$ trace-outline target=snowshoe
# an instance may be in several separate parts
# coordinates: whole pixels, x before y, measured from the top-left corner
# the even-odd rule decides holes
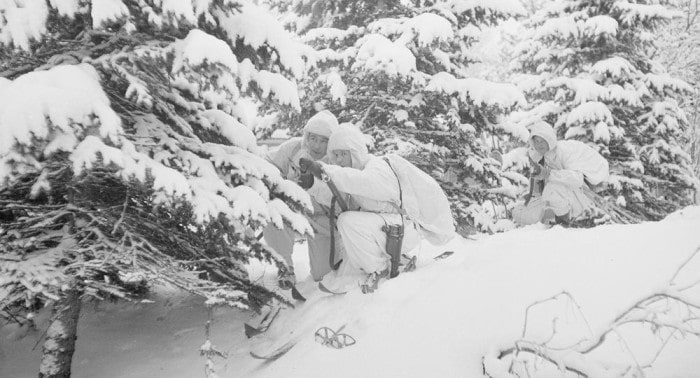
[[[349,335],[344,333],[339,333],[345,326],[341,326],[337,331],[325,326],[318,329],[315,333],[315,341],[320,343],[325,346],[331,347],[336,349],[340,349],[349,346],[353,345],[357,342],[353,337]]]
[[[372,293],[377,290],[379,283],[380,279],[388,276],[388,269],[380,272],[374,272],[369,274],[366,279],[360,286],[363,294]]]

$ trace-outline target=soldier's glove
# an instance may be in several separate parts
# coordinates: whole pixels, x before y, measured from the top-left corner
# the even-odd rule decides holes
[[[538,169],[535,169],[535,173],[533,177],[536,181],[546,181],[549,177],[551,171],[552,170],[547,167],[537,164]]]
[[[305,173],[301,173],[299,178],[297,182],[299,186],[306,190],[312,187],[314,183],[314,177],[312,173],[310,172],[303,172]]]
[[[316,161],[303,157],[299,161],[300,171],[303,173],[310,172],[314,177],[321,178],[323,171],[320,163]]]

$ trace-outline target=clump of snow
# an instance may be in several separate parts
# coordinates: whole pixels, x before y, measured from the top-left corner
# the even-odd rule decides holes
[[[49,14],[49,10],[45,1],[25,1],[21,2],[13,1],[2,1],[0,4],[0,30],[0,43],[7,45],[12,45],[28,51],[30,40],[40,40],[46,32],[46,22]]]
[[[318,80],[324,83],[329,87],[331,96],[334,101],[339,101],[342,106],[344,106],[346,102],[347,87],[346,85],[337,71],[330,71],[330,72],[320,75]]]
[[[595,127],[594,132],[594,141],[601,141],[607,144],[610,140],[610,131],[607,124],[604,122],[598,122]]]
[[[197,17],[195,14],[195,9],[193,9],[193,2],[173,0],[162,0],[159,5],[162,7],[163,14],[173,19],[176,26],[179,19],[183,19],[192,24],[196,24],[198,13],[207,10],[205,7],[211,0],[199,1]]]
[[[637,73],[637,69],[627,60],[621,57],[613,57],[607,59],[601,60],[597,62],[591,67],[590,72],[601,75],[609,74],[612,78],[616,79],[628,77],[633,73]]]
[[[120,0],[91,0],[91,16],[93,23],[93,29],[99,29],[104,23],[117,21],[121,19],[130,17],[129,11],[125,4]]]
[[[455,12],[460,14],[468,11],[475,12],[478,10],[483,10],[488,15],[499,13],[516,16],[517,15],[526,15],[527,11],[520,2],[505,0],[448,0],[443,3]]]
[[[279,73],[262,70],[258,71],[249,59],[238,62],[229,45],[224,41],[195,28],[189,32],[186,38],[175,42],[172,46],[175,57],[171,71],[176,74],[191,66],[195,66],[207,63],[212,64],[221,64],[230,72],[225,72],[220,75],[219,83],[236,96],[239,90],[236,84],[236,79],[240,81],[242,91],[246,90],[250,82],[254,81],[261,90],[261,96],[265,98],[271,95],[281,104],[292,106],[295,110],[300,110],[300,103],[297,85]],[[203,96],[215,104],[229,101],[225,93],[218,93],[210,91]],[[192,91],[197,91],[197,86],[186,80],[181,80],[183,88]],[[235,80],[232,74],[236,75]]]
[[[41,254],[37,255],[25,260],[21,259],[17,255],[17,260],[7,259],[0,265],[0,288],[11,288],[18,284],[24,287],[30,297],[40,295],[55,300],[60,299],[60,294],[55,288],[59,287],[69,279],[57,266],[63,257],[63,252],[73,246],[73,239],[67,239],[56,247],[48,250]],[[34,240],[29,239],[19,239],[13,242],[20,244],[16,247],[23,247],[30,248]]]
[[[608,96],[608,90],[602,86],[589,79],[583,78],[577,78],[559,77],[551,80],[546,83],[546,86],[550,88],[555,88],[560,86],[564,86],[572,90],[575,94],[574,99],[574,103],[579,104],[590,101],[606,100]]]
[[[671,76],[667,74],[660,74],[648,73],[644,75],[644,80],[648,87],[660,93],[665,93],[665,90],[668,89],[678,92],[692,93],[693,89],[688,83],[680,79]]]
[[[624,89],[621,85],[614,84],[607,87],[608,92],[608,96],[607,96],[610,101],[615,101],[621,103],[625,103],[631,106],[642,106],[642,94],[636,90],[629,84],[625,84]]]
[[[387,37],[388,38],[398,35],[402,34],[405,30],[404,26],[405,18],[381,18],[377,20],[370,23],[367,27],[367,32],[374,34],[379,34]]]
[[[264,98],[273,93],[275,99],[281,104],[292,106],[296,111],[301,111],[298,88],[295,83],[287,79],[284,75],[263,70],[261,70],[256,74],[255,81],[262,90],[262,97]]]
[[[71,154],[71,159],[73,162],[73,170],[77,176],[81,175],[84,169],[91,169],[100,156],[103,164],[107,166],[113,164],[120,168],[124,168],[127,163],[124,162],[124,156],[121,149],[106,145],[100,138],[90,135],[78,144]]]
[[[416,68],[416,59],[409,49],[402,45],[395,43],[383,36],[378,34],[370,34],[360,39],[357,43],[359,46],[357,53],[356,60],[352,67],[354,69],[360,69],[372,71],[381,71],[390,76],[398,76],[396,75],[409,76]]]
[[[51,7],[56,9],[59,15],[68,17],[72,19],[79,10],[80,5],[79,0],[48,0]]]
[[[634,25],[639,22],[647,22],[651,20],[669,20],[673,18],[676,13],[671,11],[661,4],[647,4],[631,3],[626,0],[614,2],[613,9],[622,13],[622,23],[628,25]]]
[[[524,95],[517,87],[511,84],[503,83],[495,83],[480,79],[472,78],[457,79],[452,75],[446,72],[441,72],[432,76],[426,88],[429,91],[444,92],[450,94],[457,94],[462,101],[467,101],[468,98],[475,103],[490,106],[498,106],[504,108],[510,108],[518,105],[523,107],[526,103]]]
[[[222,16],[220,21],[230,40],[235,41],[239,38],[256,50],[266,44],[275,50],[281,64],[298,79],[303,78],[306,68],[302,52],[306,50],[301,43],[292,37],[275,18],[269,10],[249,2],[244,2],[240,8],[240,13],[224,17]]]
[[[404,33],[407,33],[409,30],[416,34],[419,46],[428,46],[436,42],[443,42],[451,40],[454,36],[452,25],[447,19],[433,13],[424,13],[407,20],[404,24],[405,29]]]
[[[594,36],[605,35],[614,36],[617,34],[618,26],[618,22],[613,18],[607,15],[597,15],[586,20],[584,24],[584,30],[590,35]]]
[[[201,113],[211,124],[211,126],[216,127],[221,134],[229,140],[232,144],[252,152],[256,151],[257,141],[255,136],[251,130],[239,122],[233,117],[218,109],[210,109]]]
[[[561,17],[549,19],[542,25],[538,28],[534,37],[538,39],[544,39],[551,36],[555,36],[563,39],[576,38],[578,37],[580,32],[579,28],[580,26],[574,16],[564,16],[566,17]]]
[[[303,37],[303,41],[308,42],[316,40],[335,40],[342,41],[364,31],[364,28],[359,28],[353,25],[344,30],[343,29],[331,28],[317,28],[311,29],[305,33]]]
[[[584,124],[599,121],[603,121],[612,124],[613,120],[612,114],[606,105],[603,103],[595,101],[592,101],[583,103],[573,108],[566,118],[566,123],[568,127],[577,124]]]
[[[204,303],[205,306],[210,307],[222,306],[226,306],[243,309],[244,310],[248,308],[241,303],[240,299],[248,296],[244,291],[237,290],[218,289],[208,294],[208,297]],[[210,341],[211,340],[207,340],[205,344],[211,346]],[[202,348],[203,350],[205,346],[203,344]]]
[[[230,47],[226,42],[221,40],[198,29],[192,29],[184,39],[177,41],[172,45],[175,55],[171,71],[174,73],[182,70],[186,62],[190,65],[195,66],[208,62],[211,64],[217,63],[222,64],[233,70],[237,68],[238,62]]]
[[[30,198],[34,199],[44,193],[51,193],[51,183],[47,180],[48,174],[47,170],[42,170],[42,171],[34,184],[32,185],[30,193]]]
[[[314,235],[314,231],[308,222],[308,219],[303,215],[292,211],[287,204],[278,199],[274,199],[267,203],[267,209],[270,215],[271,222],[278,228],[284,228],[284,221],[288,222],[292,229],[298,233],[303,235],[304,234]],[[311,206],[310,202],[308,205]]]
[[[87,128],[95,126],[101,138],[117,142],[117,136],[121,131],[121,122],[117,114],[111,109],[109,101],[100,84],[97,72],[90,64],[56,66],[46,71],[35,71],[21,76],[14,80],[0,92],[0,156],[8,153],[16,144],[28,146],[33,145],[35,139],[46,140],[55,128],[67,134],[84,133]],[[49,146],[51,151],[65,149],[54,144]]]

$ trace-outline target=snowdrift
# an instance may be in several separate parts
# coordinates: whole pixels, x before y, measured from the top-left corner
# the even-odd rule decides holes
[[[382,283],[378,292],[365,296],[357,290],[339,297],[321,293],[307,276],[298,287],[309,300],[293,309],[285,309],[267,333],[248,340],[243,333],[243,324],[251,315],[228,309],[215,309],[211,342],[229,357],[214,360],[219,377],[482,377],[484,360],[496,372],[494,356],[524,337],[536,341],[551,339],[551,345],[563,347],[598,333],[638,300],[668,287],[673,277],[686,283],[700,280],[700,256],[696,256],[679,275],[676,271],[700,246],[700,207],[690,207],[660,222],[635,225],[611,225],[590,229],[545,228],[539,225],[474,240],[457,239],[441,249],[422,244],[417,270]],[[162,288],[152,298],[155,303],[85,305],[72,369],[75,377],[204,377],[204,358],[199,355],[207,314],[200,299]],[[667,341],[670,332],[651,332],[650,327],[633,325],[620,328],[593,357],[605,367],[636,360],[642,367],[656,358],[646,375],[658,377],[694,377],[700,372],[700,337],[676,334]],[[40,347],[32,350],[44,329],[27,332],[5,325],[0,334],[0,377],[34,376],[38,370]],[[357,344],[337,351],[314,341],[314,332],[321,327],[339,328],[356,339]],[[297,345],[276,361],[268,362],[252,359],[248,353],[270,350],[291,340]],[[274,283],[274,270],[259,265],[251,270],[253,277]],[[298,244],[295,256],[298,273],[309,272],[303,244]],[[537,376],[561,376],[554,368],[540,361]],[[530,305],[562,293],[566,294],[531,308],[524,333],[525,312]],[[431,258],[447,249],[457,252],[446,260],[435,261]],[[695,289],[693,299],[700,302],[700,293]],[[553,322],[558,332],[552,336]]]

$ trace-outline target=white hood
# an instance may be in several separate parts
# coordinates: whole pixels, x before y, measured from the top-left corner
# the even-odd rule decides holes
[[[358,129],[351,125],[343,125],[334,132],[329,139],[328,146],[328,151],[331,152],[337,150],[349,150],[352,157],[352,168],[363,169],[370,157],[367,147],[365,135]],[[332,153],[331,156],[331,163],[335,163],[332,159]]]

